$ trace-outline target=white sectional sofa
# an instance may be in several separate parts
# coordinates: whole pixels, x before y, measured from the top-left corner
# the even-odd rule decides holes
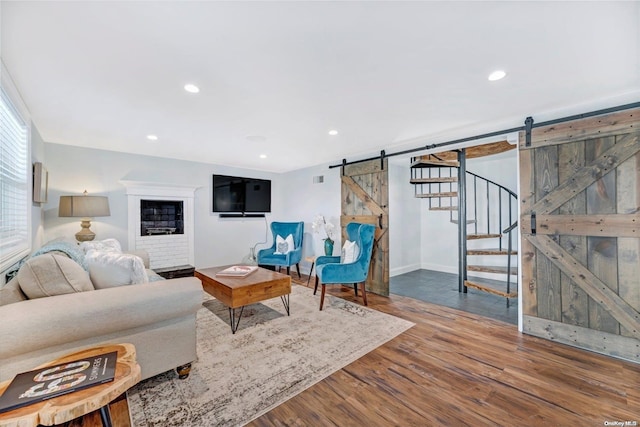
[[[104,271],[102,271],[102,289],[96,289],[87,270],[64,253],[53,251],[30,258],[21,268],[17,276],[0,289],[0,381],[11,379],[18,373],[32,369],[43,363],[72,352],[99,344],[131,342],[136,348],[137,360],[141,367],[143,379],[196,361],[196,312],[202,306],[203,292],[201,282],[195,276],[135,284],[118,283],[112,286],[104,286]]]

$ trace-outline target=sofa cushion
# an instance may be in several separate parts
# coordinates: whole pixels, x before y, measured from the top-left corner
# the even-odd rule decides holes
[[[91,250],[86,253],[85,258],[89,268],[89,272],[91,280],[96,289],[102,289],[126,285],[135,284],[148,283],[149,279],[142,259],[136,255],[111,251],[106,252],[95,250]]]
[[[17,277],[21,290],[30,299],[84,291],[94,290],[88,274],[81,266],[68,257],[48,253],[31,258],[18,271]]]
[[[27,298],[20,288],[18,280],[15,276],[14,278],[0,288],[0,306],[22,301],[27,300]]]

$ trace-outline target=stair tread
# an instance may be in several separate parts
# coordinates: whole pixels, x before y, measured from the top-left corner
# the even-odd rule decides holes
[[[486,292],[508,298],[514,298],[518,296],[517,290],[516,291],[512,291],[508,293],[506,291],[506,282],[505,285],[504,290],[499,289],[494,285],[489,285],[476,282],[477,281],[466,280],[465,283],[466,286]],[[517,289],[517,286],[514,284],[511,285]]]
[[[467,252],[468,255],[506,255],[508,254],[508,250],[503,248],[504,249],[494,248],[489,248],[485,249],[468,249]],[[517,250],[511,250],[510,254],[513,255],[517,255]]]
[[[467,234],[467,240],[483,239],[488,238],[498,238],[502,236],[501,234]]]
[[[466,223],[469,224],[474,224],[478,221],[471,219],[473,220],[467,220]],[[457,224],[460,222],[456,219],[453,219],[449,221],[452,223]]]
[[[467,268],[468,271],[474,271],[483,272],[496,273],[507,274],[508,270],[506,266],[500,266],[478,265],[468,265]],[[517,267],[511,267],[510,274],[513,275],[517,275],[518,271]]]
[[[437,211],[457,211],[459,207],[455,206],[440,206],[438,207],[433,207],[429,208],[430,210]]]
[[[414,178],[410,180],[411,185],[412,184],[418,184],[441,183],[449,183],[458,182],[458,177],[453,176],[455,177],[442,177],[420,178]]]
[[[455,168],[459,167],[459,161],[448,160],[426,159],[415,160],[411,165],[412,168],[429,167],[455,167]]]
[[[415,197],[420,198],[428,198],[449,197],[457,197],[458,192],[441,192],[439,193],[421,193],[415,194]]]

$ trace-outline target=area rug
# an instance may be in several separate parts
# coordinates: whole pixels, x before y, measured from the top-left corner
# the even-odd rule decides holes
[[[128,401],[134,427],[193,426],[241,426],[265,413],[413,326],[411,322],[364,307],[327,294],[323,311],[319,311],[319,291],[316,297],[310,288],[294,285],[290,298],[290,316],[287,316],[282,301],[278,298],[245,307],[236,335],[231,334],[228,309],[215,299],[207,297],[197,315],[198,357],[187,380],[179,380],[174,372],[168,372],[143,381],[128,392]]]

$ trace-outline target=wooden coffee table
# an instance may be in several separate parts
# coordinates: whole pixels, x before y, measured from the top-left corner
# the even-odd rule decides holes
[[[64,423],[99,409],[103,425],[107,427],[112,425],[108,404],[141,380],[141,370],[136,361],[135,347],[131,344],[115,344],[93,347],[56,359],[37,368],[55,365],[109,352],[117,351],[116,373],[113,381],[84,389],[5,412],[0,414],[0,426],[33,427],[40,425],[50,426]],[[0,394],[7,388],[11,380],[0,383]]]
[[[229,308],[231,330],[234,335],[237,330],[244,306],[280,296],[288,316],[290,314],[289,297],[291,290],[291,276],[259,267],[256,271],[244,277],[215,276],[219,272],[231,266],[225,266],[197,269],[194,274],[202,281],[204,290],[224,304]],[[236,320],[236,308],[240,308],[240,313]]]

